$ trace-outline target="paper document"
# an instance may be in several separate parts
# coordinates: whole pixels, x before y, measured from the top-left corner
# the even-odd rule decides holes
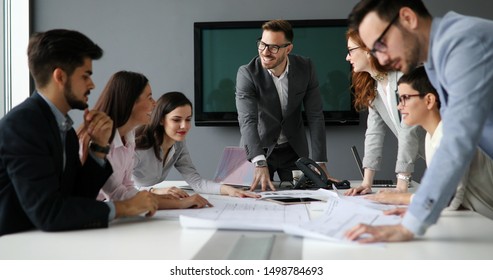
[[[281,197],[298,198],[307,198],[305,197],[316,198],[325,199],[330,196],[337,196],[335,192],[322,189],[318,189],[320,190],[293,190],[275,191],[271,191],[261,192],[257,194],[261,195],[262,199],[275,198]]]
[[[284,228],[285,233],[300,236],[330,241],[335,241],[339,242],[345,240],[344,236],[345,232],[360,223],[375,225],[386,225],[399,224],[401,220],[400,216],[390,215],[384,215],[382,211],[374,209],[358,203],[351,199],[346,199],[346,197],[338,198],[331,197],[327,200],[326,209],[323,215],[307,223],[296,225],[285,225]]]
[[[229,229],[248,230],[265,230],[282,231],[285,224],[299,224],[309,222],[309,214],[306,205],[295,205],[285,206],[259,200],[247,198],[235,198],[229,197],[219,198],[213,197],[208,200],[215,206],[210,208],[197,210],[193,209],[185,210],[180,210],[180,222],[183,227],[192,228]]]
[[[242,186],[250,186],[253,181],[254,167],[252,163],[247,160],[246,152],[243,148],[239,147],[225,147],[221,158],[216,170],[216,172],[213,180],[220,183],[225,184],[235,185]]]

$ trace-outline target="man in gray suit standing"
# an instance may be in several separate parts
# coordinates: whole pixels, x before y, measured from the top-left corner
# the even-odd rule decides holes
[[[317,162],[326,171],[325,163],[327,159],[326,152],[326,141],[322,102],[314,66],[308,58],[290,54],[293,48],[293,31],[290,23],[284,20],[273,20],[264,23],[262,37],[257,41],[258,55],[247,64],[240,67],[237,74],[236,91],[236,104],[241,134],[241,145],[245,148],[248,160],[252,162],[255,166],[254,180],[251,187],[252,192],[260,183],[263,191],[269,188],[275,190],[272,182],[274,172],[277,172],[281,181],[292,181],[292,170],[297,169],[295,162],[299,157],[309,157],[308,145],[302,115],[303,107],[307,117],[311,143],[311,158]]]

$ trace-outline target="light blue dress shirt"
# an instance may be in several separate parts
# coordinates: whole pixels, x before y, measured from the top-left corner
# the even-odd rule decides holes
[[[451,199],[459,182],[478,147],[484,151],[489,157],[493,158],[493,21],[472,17],[460,15],[454,12],[449,12],[442,18],[433,18],[430,37],[428,58],[425,64],[425,68],[431,82],[438,92],[441,100],[441,112],[443,123],[443,138],[440,145],[427,170],[419,188],[403,220],[403,226],[410,230],[417,235],[423,235],[427,228],[438,220],[441,212],[447,205]]]
[[[72,128],[73,122],[69,115],[64,116],[62,112],[48,99],[42,94],[38,92],[34,94],[39,94],[45,101],[48,105],[54,115],[60,130],[61,141],[63,146],[63,166],[65,167],[66,156],[65,149],[65,143],[66,135],[67,131]],[[109,215],[109,220],[113,220],[116,215],[116,209],[114,203],[110,201],[107,201],[107,204],[110,209]],[[90,156],[99,164],[104,167],[106,163],[105,160],[99,158],[94,155],[92,151],[89,151]]]

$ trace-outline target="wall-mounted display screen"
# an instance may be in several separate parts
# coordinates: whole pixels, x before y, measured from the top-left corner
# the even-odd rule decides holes
[[[238,125],[235,101],[235,87],[237,71],[240,66],[246,64],[258,54],[256,44],[257,39],[261,37],[262,33],[261,25],[266,21],[249,21],[245,22],[194,22],[195,80],[195,125],[200,126],[219,126]],[[309,57],[314,63],[318,77],[323,103],[325,122],[329,125],[333,124],[338,125],[359,124],[359,114],[353,109],[350,82],[351,67],[345,59],[347,52],[347,45],[345,35],[347,28],[346,20],[294,20],[289,22],[293,25],[294,36],[292,53]]]

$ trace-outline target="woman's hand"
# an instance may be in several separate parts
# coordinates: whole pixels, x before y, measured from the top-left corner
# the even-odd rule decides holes
[[[360,186],[353,188],[350,189],[345,192],[344,195],[349,196],[359,195],[368,194],[372,192],[371,186],[361,185]]]
[[[194,194],[194,195],[184,198],[180,199],[180,207],[178,207],[182,209],[191,208],[203,208],[207,206],[209,207],[213,207],[214,206],[210,203],[203,197],[198,194]]]
[[[248,192],[228,185],[221,185],[221,194],[226,195],[228,195],[234,197],[239,197],[243,198],[245,197],[258,198],[262,197],[260,195],[252,192]]]
[[[407,211],[407,208],[400,207],[384,211],[384,214],[387,215],[397,215],[401,217],[405,217],[404,216]]]
[[[404,205],[408,205],[410,203],[411,193],[388,192],[381,192],[379,191],[378,193],[365,196],[365,199],[367,199],[384,204]]]
[[[180,188],[173,186],[174,187],[160,188],[152,188],[151,191],[152,193],[160,195],[170,195],[176,198],[184,198],[189,197],[189,194]]]

